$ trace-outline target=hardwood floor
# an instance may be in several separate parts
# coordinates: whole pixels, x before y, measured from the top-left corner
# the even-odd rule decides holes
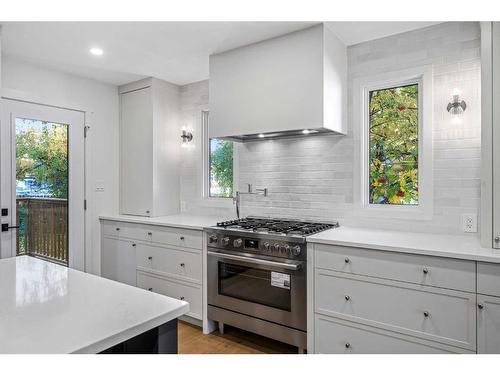
[[[297,348],[280,342],[232,327],[226,326],[224,336],[217,331],[205,336],[200,327],[189,324],[185,322],[179,321],[178,328],[178,354],[277,354],[282,353],[297,354]]]

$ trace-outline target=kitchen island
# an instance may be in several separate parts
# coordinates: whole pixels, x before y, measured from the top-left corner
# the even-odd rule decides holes
[[[0,260],[0,353],[177,353],[177,318],[189,311],[189,303],[127,285],[28,256],[17,257]]]

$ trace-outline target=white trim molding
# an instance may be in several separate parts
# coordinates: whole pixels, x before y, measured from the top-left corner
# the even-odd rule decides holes
[[[392,219],[407,219],[428,220],[432,219],[433,211],[433,168],[432,145],[433,119],[433,90],[432,65],[425,66],[373,75],[358,78],[353,81],[353,89],[352,112],[354,141],[359,147],[355,157],[354,168],[355,203],[361,215],[373,217],[384,217]],[[369,203],[369,158],[368,145],[369,141],[368,120],[368,103],[370,91],[407,85],[418,83],[419,104],[418,109],[418,176],[419,196],[418,205],[382,205]]]
[[[493,234],[493,149],[493,144],[494,140],[493,135],[493,22],[481,22],[481,107],[481,196],[480,219],[480,238],[482,247],[494,247]]]

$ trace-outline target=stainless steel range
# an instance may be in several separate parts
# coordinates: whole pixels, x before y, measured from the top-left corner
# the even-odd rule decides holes
[[[213,227],[206,228],[208,248],[208,318],[218,322],[222,334],[225,323],[230,325],[297,346],[302,352],[306,347],[306,328],[307,324],[306,313],[306,261],[307,257],[306,236],[339,226],[337,222],[327,223],[253,217],[218,223]]]

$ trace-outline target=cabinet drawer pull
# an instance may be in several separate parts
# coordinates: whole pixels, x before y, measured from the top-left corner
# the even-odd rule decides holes
[[[120,231],[120,228],[118,227],[114,229],[117,231]]]
[[[344,297],[346,301],[349,301],[350,300],[350,296],[349,295],[345,295],[345,297]]]
[[[345,348],[348,349],[350,348],[351,344],[349,343],[345,343]]]
[[[148,260],[152,260],[154,258],[152,256],[148,256]]]
[[[181,296],[179,299],[182,301],[185,299],[184,296]]]
[[[151,287],[147,289],[149,290],[147,291],[153,291],[153,288]]]
[[[134,243],[131,245],[134,247],[136,247],[136,244]]]
[[[152,236],[152,232],[148,232],[148,234],[147,232],[148,236]]]
[[[347,256],[344,261],[345,261],[346,264],[350,263],[350,260]]]
[[[181,235],[180,240],[184,241],[182,240],[185,240],[185,238],[186,237],[182,236]]]
[[[181,268],[182,267],[185,267],[185,263],[180,263]]]
[[[479,302],[478,307],[480,310],[484,309],[484,305],[480,303]]]
[[[425,318],[427,318],[431,315],[430,314],[428,311],[424,311],[423,314]]]
[[[426,276],[429,272],[428,268],[424,268],[423,271],[423,272]]]

